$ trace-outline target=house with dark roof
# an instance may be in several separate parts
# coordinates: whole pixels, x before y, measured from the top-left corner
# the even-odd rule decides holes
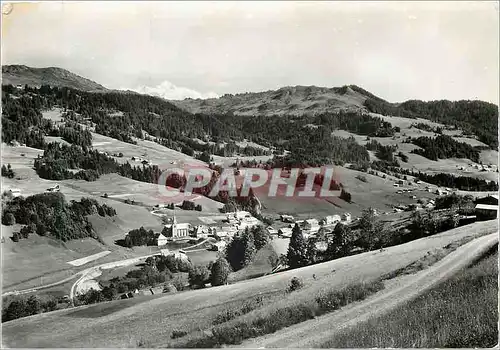
[[[476,200],[476,204],[475,211],[477,220],[489,220],[493,219],[498,218],[498,211],[499,207],[498,202],[499,195],[491,195],[486,197],[480,198]]]

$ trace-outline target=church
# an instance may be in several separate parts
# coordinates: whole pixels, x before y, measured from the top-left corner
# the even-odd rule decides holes
[[[177,221],[175,215],[174,216],[171,224],[167,224],[162,232],[167,238],[173,238],[173,239],[189,237],[190,224],[188,223],[177,223]]]

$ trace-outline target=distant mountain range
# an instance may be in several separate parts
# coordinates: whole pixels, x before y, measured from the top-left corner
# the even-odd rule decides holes
[[[67,70],[58,67],[36,68],[30,67],[23,65],[6,65],[2,67],[2,84],[7,85],[7,84],[36,86],[46,85],[62,87],[63,86],[86,91],[108,91],[105,87],[95,82],[75,74]]]
[[[219,98],[171,100],[173,104],[180,108],[193,113],[233,113],[239,115],[292,115],[315,114],[327,111],[352,110],[366,110],[363,103],[369,98],[377,98],[368,92],[355,86],[351,85],[338,88],[331,88],[311,86],[304,86],[284,87],[279,89],[262,92],[235,94],[227,94]],[[63,86],[86,91],[112,91],[97,83],[64,69],[55,67],[35,68],[22,65],[7,65],[2,67],[2,84],[38,86],[42,85]],[[153,88],[145,88],[135,92],[157,96],[162,96]],[[127,90],[122,92],[133,93],[134,91]]]
[[[498,106],[487,102],[463,100],[454,102],[446,100],[428,101],[411,100],[400,103],[391,103],[355,85],[346,85],[341,87],[291,86],[269,91],[234,94],[226,94],[219,98],[172,100],[168,101],[177,107],[191,113],[214,114],[231,114],[244,116],[303,115],[315,115],[327,112],[350,111],[372,112],[384,115],[412,118],[418,117],[458,127],[471,134],[475,134],[478,139],[494,148],[498,147]],[[165,101],[162,97],[168,92],[168,96],[172,96],[171,91],[181,92],[180,96],[193,95],[191,90],[183,88],[183,90],[169,83],[162,84],[155,88],[143,88],[135,91],[125,90],[111,90],[95,82],[77,75],[64,69],[55,67],[41,68],[34,68],[21,65],[7,65],[2,67],[3,84],[39,86],[44,84],[54,86],[65,87],[94,92],[117,92],[125,94],[149,94]]]
[[[294,115],[315,114],[328,111],[333,112],[341,110],[366,110],[364,103],[367,99],[371,98],[371,94],[355,86],[347,86],[330,88],[311,86],[301,86],[285,87],[275,90],[254,93],[226,94],[219,98],[203,99],[186,99],[179,101],[172,101],[175,105],[192,113],[227,113],[231,112],[238,115]]]

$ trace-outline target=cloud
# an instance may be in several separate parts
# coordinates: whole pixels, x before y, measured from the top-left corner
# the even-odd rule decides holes
[[[215,98],[220,97],[214,92],[203,93],[184,87],[179,87],[168,81],[165,81],[155,87],[143,86],[139,86],[135,88],[123,88],[120,90],[129,90],[144,94],[161,97],[165,99],[172,100],[180,100],[188,98],[200,99]]]

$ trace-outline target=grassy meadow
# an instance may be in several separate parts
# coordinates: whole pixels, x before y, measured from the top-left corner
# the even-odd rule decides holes
[[[377,317],[336,334],[328,341],[321,346],[325,348],[346,348],[387,347],[406,348],[415,347],[438,348],[444,347],[457,348],[494,347],[498,342],[498,252],[496,250],[485,258],[405,305],[400,307],[385,315]]]

